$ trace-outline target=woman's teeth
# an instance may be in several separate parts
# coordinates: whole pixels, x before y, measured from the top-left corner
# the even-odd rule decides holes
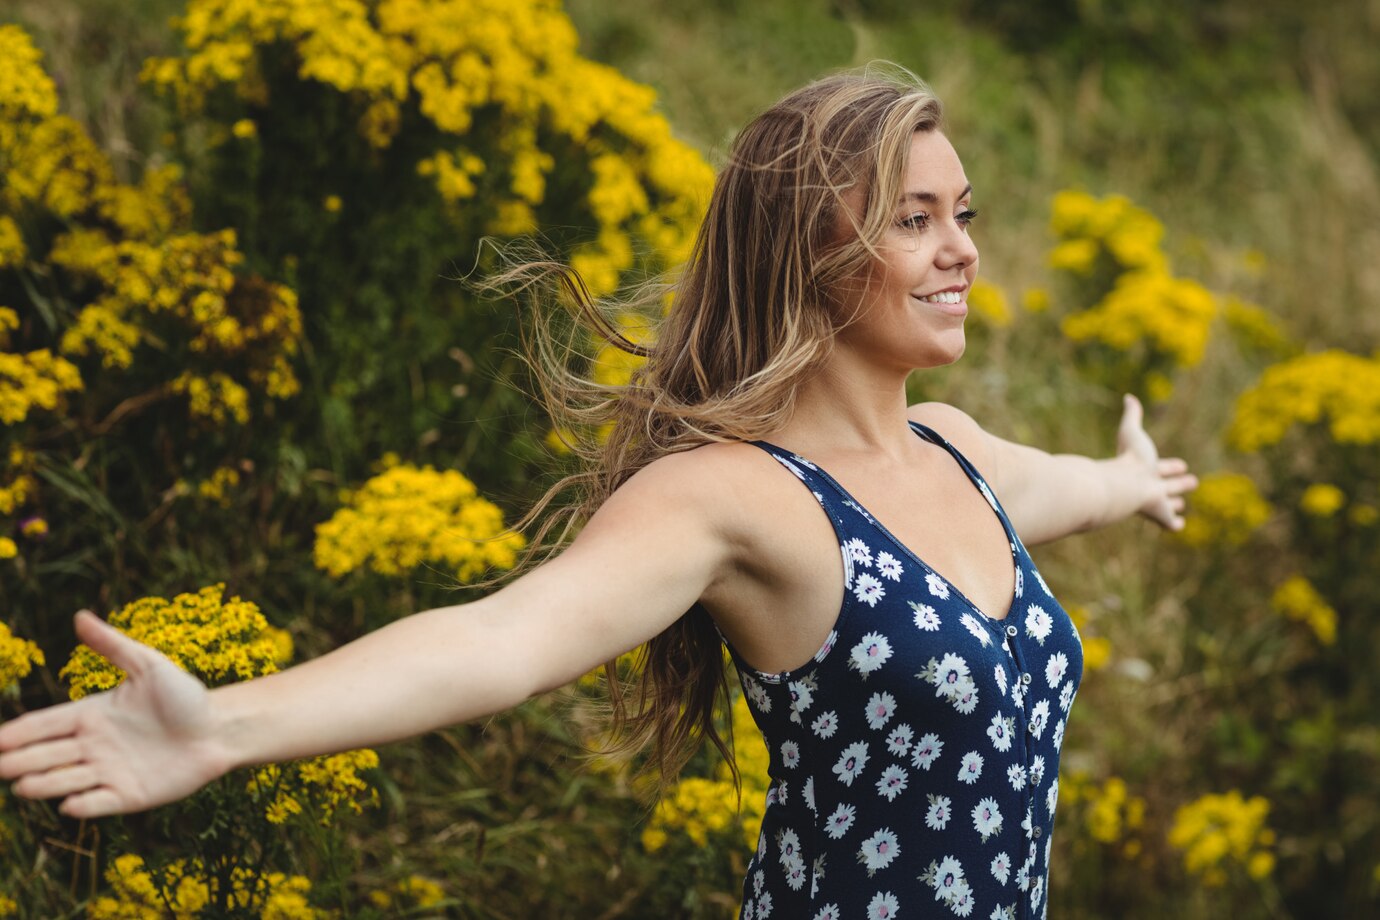
[[[936,303],[958,303],[961,299],[961,292],[942,292],[917,298],[923,302]]]

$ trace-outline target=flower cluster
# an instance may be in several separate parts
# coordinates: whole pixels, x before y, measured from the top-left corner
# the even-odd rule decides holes
[[[390,889],[380,889],[369,892],[370,902],[382,910],[393,910],[401,912],[407,912],[435,907],[446,898],[444,889],[434,881],[418,875],[412,875],[399,881]]]
[[[1224,300],[1223,315],[1228,329],[1237,341],[1247,349],[1279,358],[1290,356],[1297,348],[1276,319],[1259,305],[1249,303],[1230,295]]]
[[[225,409],[218,393],[245,394],[251,388],[275,399],[287,398],[299,388],[289,363],[303,331],[294,293],[285,287],[235,275],[243,260],[233,230],[206,234],[190,232],[190,204],[178,166],[149,169],[136,186],[116,181],[111,163],[74,120],[57,114],[57,95],[27,34],[7,25],[0,37],[0,53],[8,52],[6,78],[0,85],[0,162],[4,163],[4,181],[0,183],[0,270],[44,263],[43,273],[55,273],[80,309],[61,311],[59,351],[73,359],[94,358],[104,369],[130,369],[139,353],[167,352],[183,377],[195,380],[217,376],[225,379],[199,404],[189,383],[171,389],[191,395],[193,414],[219,421],[248,418],[247,406]],[[54,409],[58,393],[83,388],[76,366],[41,349],[26,353],[0,351],[0,422],[13,425],[34,408]],[[55,217],[65,229],[48,245],[26,242],[24,228],[52,222]],[[18,326],[12,311],[0,306],[0,333]]]
[[[1069,615],[1079,633],[1082,645],[1085,669],[1089,671],[1100,670],[1110,663],[1112,651],[1110,640],[1105,637],[1086,634],[1090,615],[1088,609],[1082,605],[1069,603],[1066,608]]]
[[[1305,623],[1311,628],[1318,641],[1325,645],[1335,644],[1337,629],[1337,613],[1326,601],[1308,579],[1301,575],[1296,574],[1283,581],[1272,595],[1271,604],[1277,612],[1291,619]]]
[[[60,395],[65,392],[80,391],[83,385],[78,369],[65,359],[54,355],[47,349],[40,349],[24,353],[0,352],[0,425],[13,425],[25,420],[33,409],[51,410],[58,407]],[[0,307],[0,343],[3,343],[3,334],[13,312]]]
[[[166,655],[180,667],[211,685],[252,678],[274,672],[291,658],[291,643],[284,631],[270,626],[256,605],[235,596],[225,600],[223,584],[179,595],[170,601],[160,597],[148,597],[137,600],[110,614],[109,624]],[[69,681],[69,696],[75,700],[94,692],[109,690],[124,680],[124,672],[87,646],[79,645],[58,674]]]
[[[1060,242],[1048,256],[1051,267],[1081,275],[1091,275],[1098,269],[1100,259],[1109,262],[1117,273],[1125,271],[1161,272],[1167,270],[1167,262],[1160,247],[1164,232],[1163,225],[1149,212],[1136,206],[1124,196],[1112,195],[1099,199],[1083,191],[1070,189],[1055,194],[1051,207],[1050,229]]]
[[[1067,317],[1062,324],[1063,333],[1075,342],[1097,341],[1121,352],[1130,352],[1142,343],[1152,354],[1167,356],[1177,367],[1189,367],[1201,362],[1209,335],[1209,330],[1217,309],[1214,295],[1197,282],[1160,272],[1136,271],[1119,275],[1113,288],[1091,309]]]
[[[1143,387],[1150,399],[1162,402],[1172,394],[1172,371],[1196,365],[1202,360],[1218,308],[1218,298],[1199,283],[1173,275],[1161,247],[1164,228],[1154,216],[1117,194],[1098,199],[1083,191],[1065,190],[1053,197],[1050,226],[1058,241],[1048,257],[1050,267],[1071,277],[1092,303],[1088,308],[1064,317],[1061,330],[1072,342],[1107,348],[1131,375],[1111,382],[1118,387]],[[1273,330],[1264,312],[1234,300],[1232,317],[1264,338]],[[1037,310],[1046,300],[1036,297]]]
[[[1346,498],[1341,489],[1329,483],[1312,483],[1305,489],[1299,500],[1299,507],[1304,513],[1314,517],[1323,518],[1331,517],[1345,505]]]
[[[1146,806],[1145,798],[1129,794],[1126,782],[1117,776],[1110,777],[1100,784],[1081,771],[1075,771],[1060,779],[1060,804],[1081,805],[1083,810],[1083,823],[1090,837],[1099,843],[1110,846],[1120,843],[1120,854],[1132,860],[1141,854],[1143,845],[1136,832],[1143,826]]]
[[[1190,513],[1185,517],[1185,527],[1174,536],[1188,546],[1201,547],[1213,544],[1236,546],[1244,544],[1271,516],[1272,509],[1249,477],[1239,473],[1219,472],[1201,476],[1199,487],[1192,493]]]
[[[369,480],[357,490],[341,493],[344,506],[327,521],[317,526],[314,554],[315,564],[337,578],[363,567],[387,576],[400,576],[423,564],[447,566],[464,582],[472,582],[490,568],[511,569],[525,543],[521,535],[505,529],[501,509],[478,495],[475,485],[456,470],[438,471],[429,466],[419,468],[406,464],[393,467]]]
[[[1227,434],[1228,444],[1242,452],[1255,452],[1281,442],[1292,427],[1326,422],[1330,436],[1338,444],[1370,445],[1380,442],[1380,357],[1369,358],[1334,349],[1300,356],[1268,367],[1254,386],[1238,397],[1232,422]]]
[[[1270,849],[1276,836],[1265,824],[1270,807],[1268,800],[1258,795],[1246,800],[1238,790],[1222,794],[1209,794],[1177,809],[1169,836],[1169,843],[1184,852],[1185,868],[1209,886],[1220,886],[1227,881],[1226,867],[1234,864],[1244,868],[1251,879],[1262,880],[1274,870],[1274,856]]]
[[[341,808],[359,815],[365,807],[376,807],[379,801],[378,792],[359,772],[377,768],[379,764],[378,754],[371,749],[359,749],[295,762],[284,768],[272,763],[254,772],[247,785],[249,793],[271,798],[265,808],[265,816],[271,823],[282,824],[305,811],[315,816],[323,826],[329,826]]]
[[[1000,286],[978,279],[973,284],[968,294],[968,304],[980,316],[993,326],[1000,327],[1008,326],[1012,321],[1012,312],[1006,294]]]
[[[94,899],[87,904],[87,920],[188,920],[199,917],[224,916],[225,907],[238,912],[251,911],[263,920],[326,920],[330,913],[311,906],[308,897],[312,887],[308,879],[276,872],[262,873],[236,864],[229,872],[211,871],[197,861],[177,861],[160,872],[151,871],[139,855],[126,854],[116,858],[106,869],[105,876],[112,892]]]
[[[0,692],[29,674],[33,666],[44,666],[45,660],[43,652],[35,643],[15,636],[7,624],[0,622]]]
[[[769,755],[759,733],[749,728],[735,733],[734,754],[742,785],[741,800],[734,788],[730,767],[721,763],[714,778],[690,777],[682,779],[671,794],[659,801],[651,820],[642,835],[642,846],[649,852],[656,852],[667,845],[673,834],[683,835],[701,848],[714,836],[723,835],[743,841],[749,849],[756,847],[767,794]],[[732,708],[732,722],[739,726],[753,726],[745,697],[736,696]]]
[[[283,0],[268,5],[255,0],[192,0],[179,23],[187,50],[185,56],[149,60],[144,78],[174,95],[185,113],[206,112],[213,97],[232,97],[232,107],[268,107],[273,89],[264,58],[269,48],[289,47],[296,59],[296,79],[328,86],[349,98],[360,137],[375,149],[389,149],[408,115],[415,113],[440,132],[439,146],[416,160],[416,172],[434,182],[441,197],[456,209],[484,189],[493,214],[485,231],[505,235],[530,232],[539,224],[537,210],[547,201],[548,181],[559,165],[552,149],[583,148],[589,155],[583,205],[599,227],[594,241],[579,248],[570,260],[596,295],[611,292],[634,260],[634,233],[669,267],[685,259],[712,180],[712,170],[693,149],[675,140],[664,117],[655,112],[655,92],[579,55],[576,30],[559,6],[546,0],[389,0],[368,4],[353,0]],[[232,133],[246,142],[257,137],[253,121],[240,118]]]

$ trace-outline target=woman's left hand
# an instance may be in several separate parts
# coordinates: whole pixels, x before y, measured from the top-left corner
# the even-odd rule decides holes
[[[1127,394],[1124,398],[1124,412],[1118,428],[1117,441],[1117,456],[1132,460],[1144,474],[1145,498],[1136,510],[1167,529],[1177,531],[1183,528],[1184,495],[1198,486],[1198,478],[1189,472],[1187,462],[1179,458],[1160,458],[1154,442],[1143,427],[1143,407],[1135,395]]]

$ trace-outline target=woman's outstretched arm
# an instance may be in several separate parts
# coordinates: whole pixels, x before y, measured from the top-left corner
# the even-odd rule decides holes
[[[1183,528],[1184,494],[1197,487],[1197,477],[1188,472],[1188,464],[1180,458],[1161,458],[1153,440],[1143,428],[1143,408],[1135,396],[1127,395],[1117,433],[1117,453],[1113,458],[1099,459],[1073,454],[1052,455],[1040,449],[1014,443],[989,434],[961,410],[941,403],[926,403],[910,407],[912,419],[931,423],[970,457],[992,485],[1023,543],[1035,545],[1111,524],[1139,512],[1170,531]]]
[[[178,799],[233,768],[382,744],[505,710],[536,694],[562,685],[657,634],[684,613],[731,564],[732,541],[723,531],[722,488],[714,488],[713,467],[681,453],[662,458],[635,475],[604,504],[566,551],[491,595],[473,603],[430,610],[404,618],[316,659],[279,673],[209,691],[161,655],[84,612],[77,619],[79,637],[129,673],[114,691],[36,711],[0,726],[0,778],[16,780],[13,792],[31,798],[63,797],[63,812],[86,818],[145,809]]]

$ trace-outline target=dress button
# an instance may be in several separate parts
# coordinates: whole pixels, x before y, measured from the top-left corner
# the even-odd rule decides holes
[[[1026,685],[1030,684],[1032,679],[1030,673],[1026,672],[1021,674],[1021,682]]]
[[[1007,635],[1013,637],[1017,636],[1017,629],[1015,625],[1008,625],[1006,628]]]
[[[1038,839],[1042,836],[1042,827],[1036,826],[1033,830],[1034,837]]]
[[[1033,723],[1028,723],[1027,728],[1028,733],[1034,734],[1035,729]]]

